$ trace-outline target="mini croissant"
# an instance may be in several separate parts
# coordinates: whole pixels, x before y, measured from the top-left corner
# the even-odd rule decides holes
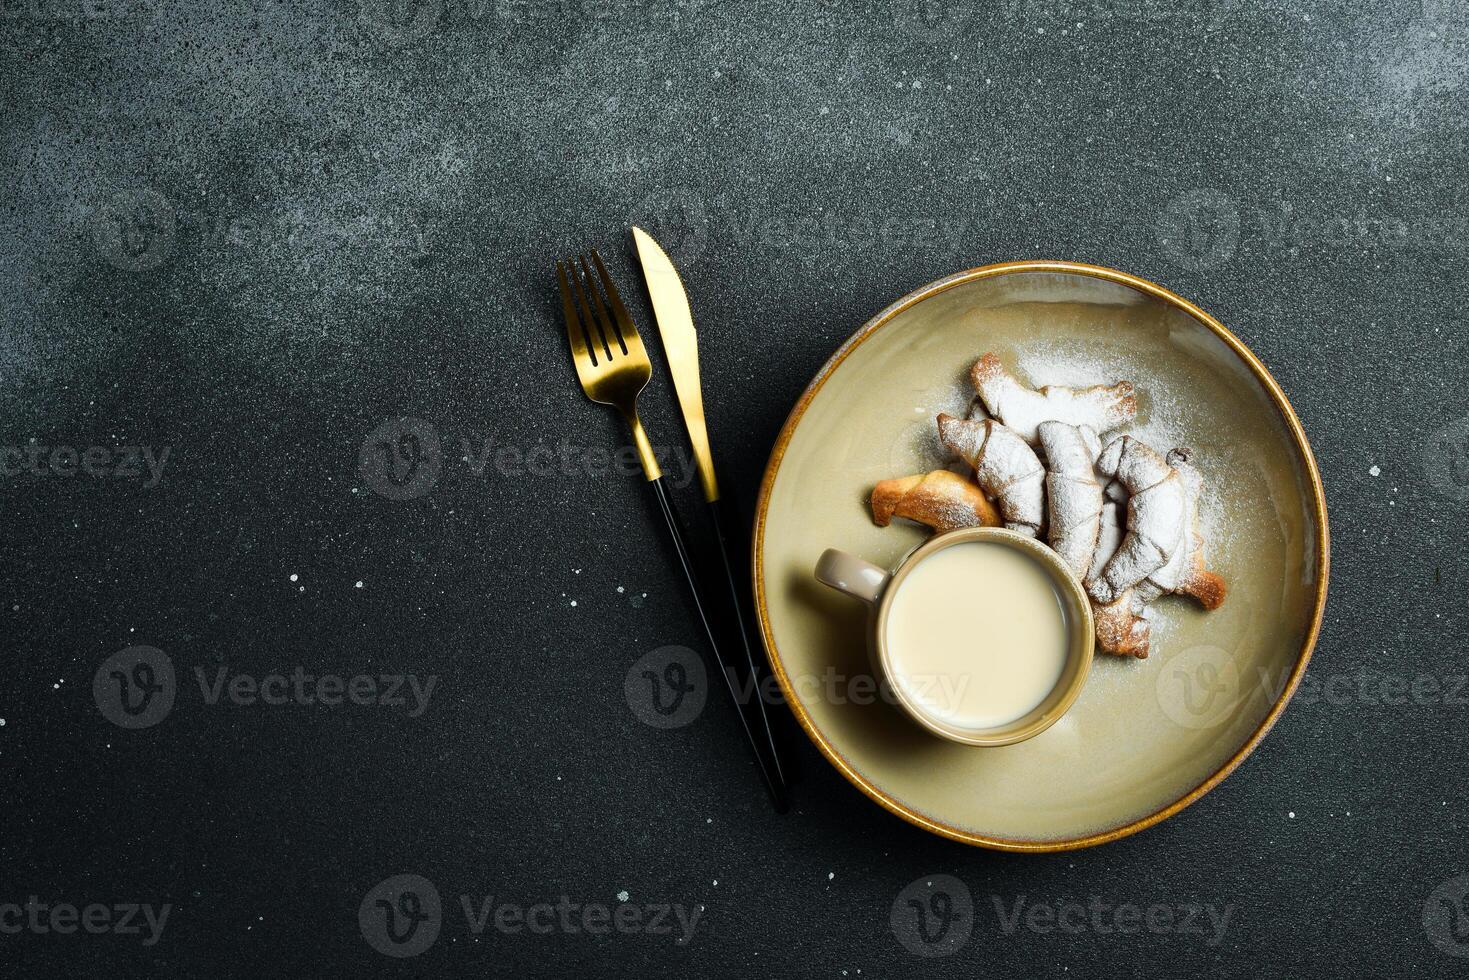
[[[1101,527],[1103,504],[1103,489],[1095,474],[1094,462],[1100,451],[1100,445],[1095,432],[1085,427],[1080,428],[1059,421],[1043,421],[1037,428],[1049,468],[1045,480],[1048,538],[1050,544],[1079,580],[1084,580],[1091,569]]]
[[[1046,421],[1057,421],[1103,433],[1132,420],[1137,414],[1137,401],[1130,381],[1122,381],[1110,386],[1098,385],[1080,389],[1055,385],[1045,386],[1038,390],[1027,387],[1005,368],[996,355],[991,352],[985,354],[971,368],[971,379],[990,415],[1004,423],[1032,446],[1039,444],[1039,425]]]
[[[997,501],[1006,527],[1029,536],[1037,536],[1043,521],[1043,487],[1045,472],[1033,450],[1013,431],[993,419],[965,420],[940,413],[938,420],[940,440],[975,469],[977,483],[982,490]]]
[[[1092,599],[1098,645],[1104,652],[1145,658],[1149,651],[1150,625],[1145,612],[1147,604],[1163,594],[1189,594],[1210,611],[1223,603],[1227,589],[1223,578],[1205,568],[1199,501],[1204,485],[1187,449],[1175,449],[1164,458],[1139,441],[1123,436],[1107,446],[1097,466],[1127,489],[1143,486],[1128,503],[1128,527],[1119,544],[1115,502],[1105,504],[1098,546],[1088,586]],[[1145,552],[1151,545],[1138,546],[1139,536],[1154,542],[1168,538],[1172,532],[1162,530],[1168,508],[1155,509],[1156,499],[1147,495],[1166,483],[1169,495],[1175,487],[1181,487],[1182,511],[1179,521],[1182,536],[1162,565],[1109,596],[1097,594],[1108,585],[1126,581],[1130,574],[1118,575],[1115,563],[1131,542]],[[1110,583],[1103,571],[1114,575]]]
[[[1116,478],[1129,493],[1127,531],[1117,551],[1098,574],[1092,575],[1086,583],[1091,596],[1102,604],[1111,604],[1123,593],[1168,564],[1185,548],[1185,523],[1188,515],[1187,490],[1183,477],[1159,454],[1146,444],[1129,436],[1121,436],[1107,444],[1098,460],[1097,469],[1105,475]]]
[[[1186,594],[1194,597],[1208,610],[1216,609],[1223,602],[1227,590],[1223,578],[1205,568],[1203,535],[1201,530],[1199,501],[1203,487],[1202,476],[1192,464],[1190,450],[1182,448],[1169,452],[1166,460],[1180,476],[1185,488],[1184,544],[1163,567],[1149,575],[1138,588],[1144,602],[1163,594]]]
[[[881,481],[874,487],[870,500],[874,524],[885,527],[896,517],[917,521],[940,533],[959,528],[978,526],[999,526],[1002,522],[999,514],[978,486],[959,474],[946,470],[935,470],[928,473]]]
[[[1146,606],[1135,589],[1128,589],[1110,603],[1100,603],[1091,598],[1097,646],[1104,653],[1145,659],[1150,652],[1151,624],[1145,613]],[[1098,541],[1093,560],[1092,574],[1099,572],[1116,552],[1125,534],[1121,504],[1110,500],[1103,504]]]
[[[1146,607],[1137,594],[1137,589],[1128,589],[1111,602],[1101,602],[1091,599],[1091,618],[1096,624],[1097,649],[1106,654],[1128,657],[1146,658],[1153,631],[1153,624],[1144,614]],[[1091,574],[1099,573],[1117,551],[1126,530],[1120,502],[1110,500],[1103,503],[1096,552],[1091,559]]]

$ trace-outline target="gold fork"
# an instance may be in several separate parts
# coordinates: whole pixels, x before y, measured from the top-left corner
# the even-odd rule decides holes
[[[651,365],[645,347],[595,249],[592,257],[608,297],[616,312],[616,324],[609,319],[607,307],[593,282],[591,269],[585,256],[580,259],[586,285],[578,274],[575,262],[566,260],[571,269],[569,287],[566,268],[558,261],[557,271],[572,356],[581,386],[590,400],[617,408],[629,426],[642,467],[649,482],[659,480],[662,473],[637,412],[636,401],[651,377]],[[588,301],[589,293],[596,307],[596,318]]]
[[[671,540],[690,589],[698,617],[719,666],[767,788],[779,812],[786,809],[784,785],[777,775],[774,746],[762,747],[749,716],[757,706],[741,701],[739,675],[716,633],[711,615],[717,607],[700,585],[683,526],[676,513],[669,490],[637,412],[636,401],[651,377],[651,364],[639,333],[597,251],[585,258],[557,263],[558,280],[572,357],[582,389],[592,401],[615,407],[623,416],[631,432],[644,473],[658,501]],[[751,695],[759,698],[759,691],[752,688]]]

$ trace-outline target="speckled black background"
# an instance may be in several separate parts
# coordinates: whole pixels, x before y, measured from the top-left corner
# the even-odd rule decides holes
[[[21,470],[0,478],[0,902],[171,903],[163,936],[0,934],[3,972],[29,976],[905,976],[1447,975],[1463,970],[1469,937],[1443,925],[1466,883],[1464,705],[1443,694],[1383,704],[1382,679],[1463,678],[1466,564],[1466,76],[1469,11],[1460,3],[1185,3],[1115,0],[950,5],[622,0],[296,4],[263,0],[0,0],[0,447],[169,448],[161,479]],[[624,441],[618,423],[573,388],[550,266],[571,249],[598,245],[630,283],[629,221],[646,221],[674,248],[700,321],[706,396],[727,482],[747,513],[777,428],[812,373],[864,319],[909,289],[964,267],[1027,256],[1096,261],[1163,283],[1211,310],[1262,357],[1303,417],[1327,487],[1335,541],[1331,597],[1311,676],[1365,678],[1346,699],[1299,699],[1235,776],[1158,828],[1095,850],[1034,858],[983,852],[929,836],[871,805],[801,740],[802,781],[790,816],[770,813],[721,697],[690,726],[665,732],[640,723],[622,693],[627,668],[648,651],[698,639],[638,480],[569,465],[469,468],[457,447],[490,438],[513,454],[567,443],[575,461]],[[429,708],[204,705],[190,672],[437,674]],[[704,906],[695,936],[468,933],[458,901],[616,903]],[[1066,901],[1231,908],[1225,935],[1003,929],[996,910],[1021,900],[1056,907]],[[447,908],[438,942],[415,959],[384,959],[359,932],[357,907],[374,884],[405,871],[434,881]],[[156,727],[127,732],[98,712],[91,679],[105,658],[134,643],[165,650],[181,677],[177,704]],[[890,907],[912,881],[951,874],[974,894],[972,937],[947,958],[917,959],[890,926]],[[369,434],[403,415],[429,423],[444,445],[439,479],[413,500],[387,500],[358,467]],[[645,404],[649,428],[676,449],[672,391],[661,373]]]

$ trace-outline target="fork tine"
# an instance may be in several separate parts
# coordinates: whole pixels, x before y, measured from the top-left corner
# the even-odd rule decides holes
[[[593,348],[595,351],[599,340],[608,360],[612,360],[612,352],[606,336],[601,327],[594,318],[588,300],[586,290],[591,289],[595,294],[595,286],[589,281],[584,286],[575,261],[568,259],[566,263],[569,269],[572,282],[584,319],[583,324]]]
[[[568,338],[574,361],[579,370],[583,361],[589,361],[594,367],[597,363],[594,351],[589,348],[587,335],[577,313],[568,281],[567,272],[562,262],[557,261],[556,268]]]
[[[640,342],[640,336],[598,252],[594,249],[591,253],[615,316],[622,338],[626,338],[624,345],[625,351],[627,341]]]
[[[599,323],[605,335],[609,341],[615,337],[624,355],[628,354],[628,347],[621,331],[614,324],[603,301],[601,292],[596,288],[595,281],[591,268],[586,256],[582,256],[581,263],[590,292],[594,300]],[[603,282],[604,286],[610,281],[607,277],[603,276]]]

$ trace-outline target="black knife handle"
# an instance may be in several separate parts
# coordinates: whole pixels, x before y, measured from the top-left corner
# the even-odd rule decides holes
[[[665,476],[649,482],[657,500],[707,640],[718,664],[748,742],[754,754],[767,789],[778,812],[786,813],[787,805],[783,783],[778,776],[778,768],[762,749],[761,743],[751,725],[747,707],[742,703],[739,687],[739,674],[727,648],[718,637],[713,614],[716,607],[710,596],[701,587],[687,542],[688,537],[674,507]]]
[[[759,667],[764,661],[763,652],[757,656],[760,642],[753,625],[747,618],[747,590],[739,584],[749,580],[743,573],[747,565],[740,559],[744,553],[737,543],[746,540],[734,508],[716,499],[707,502],[715,532],[730,621],[739,638],[756,706],[756,718],[768,745],[777,776],[784,787],[790,785],[782,760],[774,728],[770,719],[770,708],[762,694],[762,682],[766,673]]]

